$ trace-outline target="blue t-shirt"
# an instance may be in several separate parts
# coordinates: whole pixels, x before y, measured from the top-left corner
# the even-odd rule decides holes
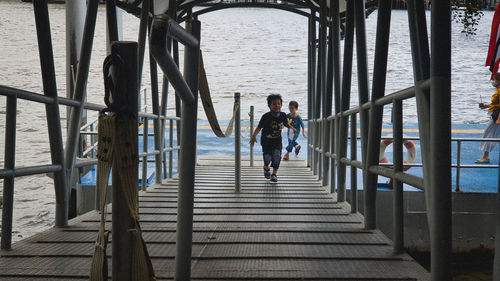
[[[296,140],[299,135],[300,131],[301,131],[301,127],[304,128],[304,124],[302,119],[299,114],[294,118],[292,117],[290,113],[285,116],[287,117],[289,124],[293,127],[288,129],[288,138]],[[294,134],[293,129],[294,127],[296,130],[296,132]]]
[[[277,116],[274,115],[270,112],[266,112],[261,118],[258,125],[258,128],[262,128],[261,137],[261,146],[266,147],[281,148],[282,144],[281,131],[282,127],[287,125],[287,121],[286,114],[282,112]]]

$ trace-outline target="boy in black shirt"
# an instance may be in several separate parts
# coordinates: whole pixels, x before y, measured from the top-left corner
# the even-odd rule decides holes
[[[277,183],[277,173],[279,168],[281,157],[282,144],[281,129],[285,126],[289,128],[291,127],[287,121],[286,114],[280,111],[282,106],[282,97],[278,94],[272,94],[267,97],[267,102],[270,112],[264,114],[261,119],[250,140],[250,144],[252,147],[257,140],[256,137],[262,129],[261,142],[263,154],[264,166],[264,175],[266,179],[270,179],[270,183]],[[269,163],[273,169],[272,176],[270,173]]]

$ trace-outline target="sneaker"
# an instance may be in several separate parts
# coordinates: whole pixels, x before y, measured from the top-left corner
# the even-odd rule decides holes
[[[270,178],[270,183],[273,183],[274,184],[278,182],[277,176],[276,174],[272,174],[272,176]]]
[[[488,158],[482,158],[475,160],[475,163],[490,163],[490,159]]]
[[[270,169],[266,169],[264,166],[264,176],[266,179],[270,179],[271,178]]]
[[[295,155],[297,156],[299,154],[301,147],[300,145],[297,145],[295,149]]]
[[[285,154],[283,158],[284,161],[285,159],[285,161],[289,160],[289,154]]]

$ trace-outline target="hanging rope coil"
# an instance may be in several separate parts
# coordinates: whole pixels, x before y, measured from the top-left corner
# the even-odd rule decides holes
[[[97,156],[98,160],[97,171],[97,191],[100,195],[101,217],[100,227],[96,241],[91,267],[90,281],[101,281],[108,280],[108,269],[106,252],[110,231],[105,228],[107,204],[107,183],[113,163],[120,179],[123,196],[134,224],[133,228],[128,230],[131,235],[132,257],[130,268],[132,281],[149,281],[156,280],[148,251],[142,236],[142,232],[139,224],[138,207],[138,132],[137,123],[134,112],[127,111],[127,101],[122,99],[124,92],[123,83],[114,83],[110,73],[110,67],[113,66],[118,78],[122,71],[126,71],[126,66],[119,56],[112,55],[107,57],[104,63],[105,97],[105,102],[108,107],[99,114],[98,131],[98,143]],[[112,112],[110,115],[105,112]]]
[[[222,132],[222,130],[220,126],[214,109],[207,78],[204,66],[202,54],[201,49],[200,51],[199,76],[199,91],[202,102],[206,116],[213,131],[217,136],[222,138],[229,137],[232,133],[233,129],[234,119],[238,109],[240,106],[239,102],[235,101],[233,107],[233,113],[226,130],[226,132]]]
[[[106,212],[107,183],[113,162],[115,162],[123,189],[123,193],[131,216],[134,222],[134,228],[129,230],[132,234],[133,239],[132,243],[133,247],[131,271],[131,280],[137,281],[156,280],[154,272],[147,248],[142,237],[142,231],[140,227],[138,214],[137,173],[138,157],[137,153],[138,143],[137,126],[135,120],[118,118],[118,115],[107,115],[102,112],[99,116],[98,133],[98,152],[97,187],[100,195],[101,217],[100,229],[97,238],[92,263],[90,277],[90,281],[102,281],[107,280],[108,270],[106,255],[106,250],[110,231],[105,230]]]

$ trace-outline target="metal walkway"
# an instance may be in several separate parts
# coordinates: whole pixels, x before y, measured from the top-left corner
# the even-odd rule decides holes
[[[199,280],[430,280],[430,274],[409,256],[392,254],[392,242],[378,230],[363,230],[363,217],[359,214],[351,214],[348,203],[337,203],[335,196],[327,192],[305,166],[304,161],[295,159],[284,163],[279,173],[279,184],[273,185],[263,178],[260,163],[253,167],[242,167],[242,184],[240,193],[235,193],[233,180],[234,170],[227,159],[203,158],[198,161],[196,173],[196,186],[194,218],[192,280]],[[70,222],[70,227],[51,229],[13,245],[13,251],[2,251],[0,261],[0,280],[84,280],[88,278],[95,238],[97,233],[99,216],[97,212],[91,212]],[[141,193],[140,198],[141,225],[158,280],[173,280],[178,179],[172,179]],[[111,253],[111,242],[108,247],[108,254]]]

